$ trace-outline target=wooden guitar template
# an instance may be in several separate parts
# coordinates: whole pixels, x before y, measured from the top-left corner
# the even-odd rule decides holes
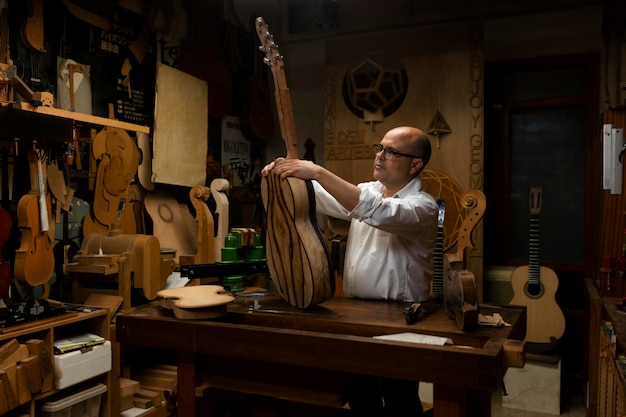
[[[311,182],[291,177],[284,180],[271,172],[262,182],[262,197],[267,216],[266,253],[271,276],[279,294],[293,306],[304,308],[312,307],[333,297],[335,288],[334,272],[330,253],[323,235],[316,221],[314,190]],[[285,76],[283,59],[263,19],[260,17],[256,19],[257,33],[261,43],[260,49],[265,53],[264,62],[269,65],[274,78],[275,96],[281,133],[287,147],[287,158],[298,159],[296,130],[291,104],[291,99]]]

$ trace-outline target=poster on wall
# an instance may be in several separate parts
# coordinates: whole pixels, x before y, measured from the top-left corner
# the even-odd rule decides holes
[[[224,174],[233,186],[241,186],[254,185],[260,182],[261,157],[258,150],[244,135],[240,127],[240,118],[228,115],[222,118],[222,149],[221,158]]]

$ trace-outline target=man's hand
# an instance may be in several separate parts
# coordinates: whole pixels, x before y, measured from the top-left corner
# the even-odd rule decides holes
[[[272,171],[282,179],[289,177],[295,177],[304,180],[316,180],[324,188],[342,205],[349,211],[353,210],[359,202],[360,190],[357,186],[350,183],[342,179],[321,166],[307,160],[293,159],[286,159],[281,157],[276,159],[264,167],[261,172],[263,176],[267,176]]]

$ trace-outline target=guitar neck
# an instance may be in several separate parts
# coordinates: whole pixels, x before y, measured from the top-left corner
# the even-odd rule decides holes
[[[540,221],[539,216],[534,215],[530,217],[529,246],[529,275],[528,280],[529,284],[540,284]]]
[[[277,105],[277,111],[281,133],[287,149],[287,153],[286,157],[290,159],[298,159],[297,138],[295,130],[295,125],[291,103],[291,99],[289,89],[285,87],[281,90],[276,90],[275,92]]]
[[[443,226],[438,226],[437,236],[435,250],[433,254],[433,282],[432,291],[433,295],[442,294],[443,292],[443,276],[444,272],[443,253]]]
[[[432,294],[435,295],[443,294],[443,282],[444,268],[443,255],[444,233],[444,227],[446,204],[444,199],[438,197],[437,201],[438,209],[438,223],[436,245],[433,254],[433,277]]]
[[[293,113],[290,91],[287,85],[283,58],[266,25],[262,18],[257,18],[257,34],[262,45],[261,50],[265,52],[265,63],[270,66],[274,81],[276,105],[281,133],[286,145],[287,151],[286,157],[290,159],[297,159],[298,157],[296,128]]]

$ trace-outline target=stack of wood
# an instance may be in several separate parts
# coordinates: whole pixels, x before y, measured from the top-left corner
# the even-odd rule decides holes
[[[138,408],[144,410],[155,408],[163,407],[166,404],[164,395],[162,391],[149,390],[142,387],[139,381],[137,381],[125,378],[120,378],[120,410],[125,411],[134,408]],[[166,413],[162,415],[167,415]]]
[[[31,339],[22,344],[16,339],[12,339],[0,346],[0,415],[30,401],[34,394],[47,392],[54,388],[54,367],[52,361],[52,354],[48,345],[44,340]]]
[[[175,395],[177,380],[177,371],[175,366],[156,364],[148,368],[133,369],[130,373],[130,378],[120,378],[120,401],[122,416],[128,415],[146,417],[166,417],[174,414],[169,410],[175,408]],[[136,413],[140,410],[146,410],[143,412]]]

